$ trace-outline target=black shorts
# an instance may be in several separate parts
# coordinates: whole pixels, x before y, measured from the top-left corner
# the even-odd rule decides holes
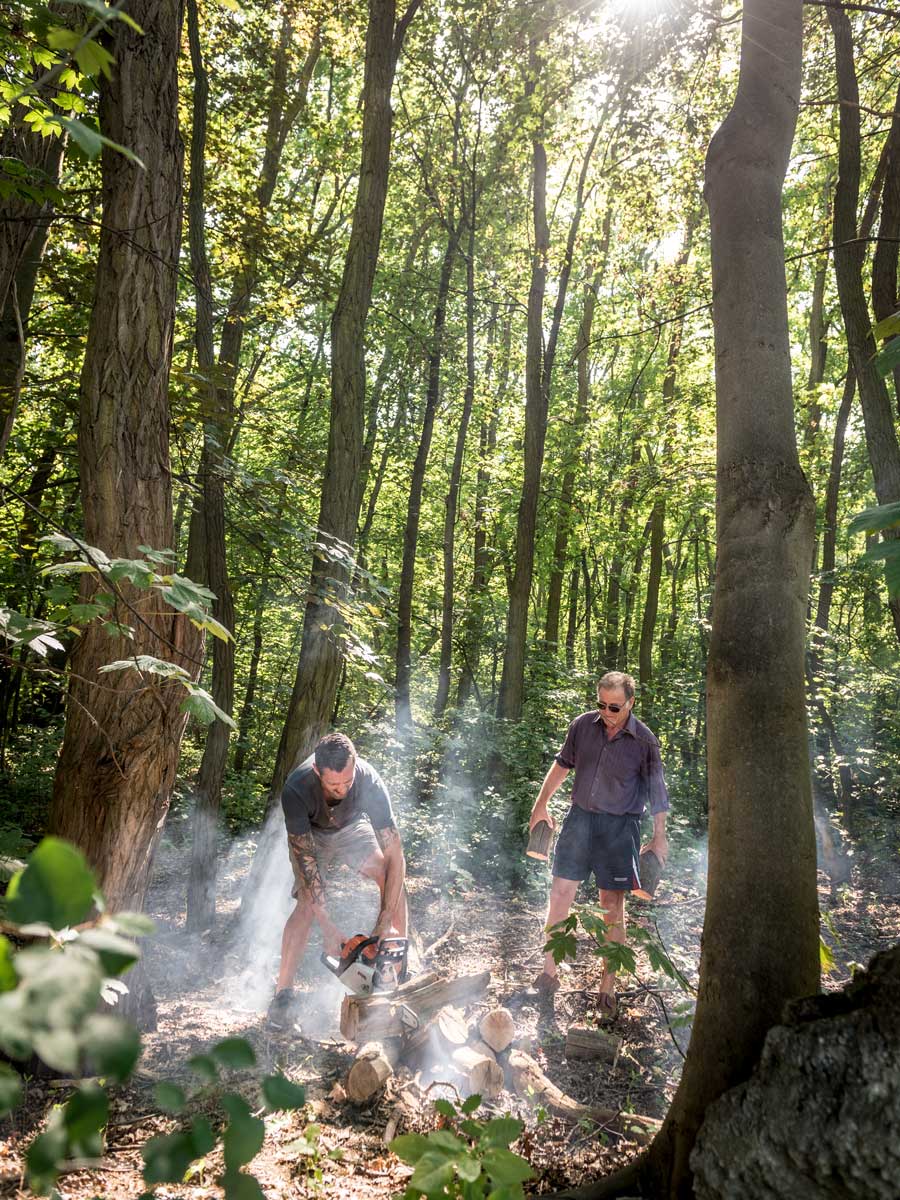
[[[557,843],[552,868],[552,876],[574,881],[584,881],[593,871],[598,889],[628,891],[640,887],[639,866],[640,834],[640,818],[632,814],[619,815],[603,812],[590,812],[574,804],[565,818]]]

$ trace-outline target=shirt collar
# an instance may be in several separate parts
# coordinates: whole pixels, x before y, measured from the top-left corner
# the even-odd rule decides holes
[[[629,734],[633,737],[637,737],[637,728],[636,719],[632,710],[629,714],[627,721],[620,731],[617,731],[616,737],[619,732],[625,732]],[[601,714],[598,712],[594,718],[593,723],[602,725]],[[604,734],[607,734],[603,726]]]

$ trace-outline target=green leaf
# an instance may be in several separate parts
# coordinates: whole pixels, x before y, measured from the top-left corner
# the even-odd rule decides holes
[[[70,1029],[58,1028],[47,1030],[37,1030],[33,1032],[32,1039],[35,1052],[43,1062],[55,1070],[73,1074],[78,1070],[81,1046],[78,1037]]]
[[[514,1118],[506,1116],[492,1119],[485,1124],[483,1139],[485,1143],[499,1147],[507,1147],[521,1135],[524,1123]]]
[[[881,377],[885,378],[892,373],[895,368],[900,367],[900,338],[895,338],[879,351],[875,358],[876,369]]]
[[[37,1195],[47,1195],[53,1187],[59,1174],[59,1169],[66,1157],[68,1141],[61,1110],[57,1110],[51,1116],[46,1129],[31,1143],[26,1154],[26,1163],[29,1186]]]
[[[458,1154],[466,1151],[466,1145],[457,1135],[446,1129],[431,1132],[427,1137],[429,1149],[437,1148],[442,1152]]]
[[[218,1070],[215,1060],[208,1055],[202,1054],[191,1057],[188,1061],[187,1065],[198,1075],[207,1082],[216,1082],[218,1079]]]
[[[125,1018],[103,1014],[93,1014],[85,1021],[82,1038],[85,1052],[99,1073],[111,1077],[118,1082],[124,1081],[131,1073],[140,1055],[141,1047],[140,1034]]]
[[[481,1106],[482,1098],[480,1094],[475,1093],[466,1098],[460,1108],[460,1112],[465,1115],[469,1115],[476,1111]]]
[[[263,1078],[262,1083],[262,1092],[267,1105],[270,1111],[302,1109],[306,1102],[305,1088],[293,1082],[280,1073]]]
[[[877,323],[872,330],[873,336],[877,339],[883,339],[894,335],[900,333],[900,310]]]
[[[125,578],[136,587],[142,589],[149,588],[158,578],[156,574],[144,560],[118,558],[113,560],[110,567],[105,573],[106,577],[115,583]]]
[[[24,870],[14,876],[7,891],[7,911],[9,919],[21,925],[40,922],[58,930],[82,921],[91,910],[96,883],[81,852],[61,839],[49,837],[43,840],[31,855]]]
[[[84,1084],[70,1098],[63,1110],[65,1126],[69,1142],[69,1153],[75,1157],[99,1157],[103,1151],[101,1132],[109,1118],[109,1103],[105,1090],[97,1084]]]
[[[21,1099],[22,1089],[22,1079],[16,1071],[4,1063],[0,1063],[0,1116],[4,1116],[18,1105]]]
[[[265,1135],[265,1122],[252,1116],[247,1102],[240,1096],[230,1093],[223,1096],[221,1102],[229,1116],[230,1120],[223,1137],[224,1159],[226,1171],[235,1170],[251,1161],[261,1149]]]
[[[203,724],[208,725],[218,719],[231,728],[236,729],[236,723],[231,717],[215,704],[211,695],[202,688],[192,686],[189,694],[181,704],[181,711],[186,712],[193,716]]]
[[[183,1089],[172,1083],[164,1081],[157,1084],[154,1090],[155,1103],[166,1112],[175,1113],[182,1111],[186,1103],[186,1095]]]
[[[500,1148],[493,1148],[484,1155],[484,1168],[493,1180],[500,1185],[509,1185],[521,1183],[528,1179],[532,1178],[534,1173],[526,1160],[506,1149]]]
[[[439,1099],[434,1102],[434,1108],[436,1112],[445,1117],[452,1120],[456,1117],[456,1110],[450,1102],[444,1099]]]
[[[0,992],[10,991],[16,987],[18,982],[18,977],[13,964],[13,958],[12,945],[5,936],[0,935]]]
[[[389,1146],[390,1150],[403,1161],[411,1165],[417,1163],[428,1150],[428,1140],[424,1135],[416,1133],[401,1134],[392,1140]]]
[[[215,1137],[208,1121],[203,1118],[194,1118],[191,1129],[152,1138],[140,1149],[144,1160],[143,1177],[145,1183],[181,1183],[190,1163],[210,1152],[215,1144]]]
[[[117,152],[143,170],[145,164],[128,148],[113,141],[83,122],[57,115],[56,120],[63,128],[67,130],[72,138],[90,158],[96,158],[104,146]]]
[[[107,975],[117,976],[128,970],[140,958],[140,950],[130,941],[107,929],[97,928],[83,932],[80,936],[80,940],[97,954]]]
[[[444,1155],[428,1151],[419,1161],[409,1182],[411,1187],[416,1188],[428,1195],[433,1194],[441,1195],[443,1189],[449,1186],[454,1176],[454,1163]]]
[[[181,682],[191,682],[188,672],[177,664],[149,655],[140,654],[128,659],[120,660],[105,664],[98,669],[100,673],[108,673],[116,671],[133,669],[167,678],[174,678]]]
[[[819,945],[819,949],[820,967],[824,974],[829,974],[833,972],[835,968],[836,962],[834,955],[831,949],[820,934]]]
[[[467,1153],[465,1153],[456,1160],[456,1167],[459,1178],[465,1182],[473,1183],[482,1176],[482,1164],[479,1159]]]
[[[900,525],[900,500],[883,505],[868,508],[855,515],[852,519],[849,526],[849,533],[854,534],[862,532],[868,532],[879,531]]]
[[[238,1037],[231,1037],[222,1040],[212,1048],[212,1056],[226,1067],[234,1069],[250,1068],[256,1064],[256,1056],[252,1046],[246,1039]]]
[[[265,1195],[257,1179],[252,1175],[236,1171],[226,1171],[222,1179],[222,1183],[226,1200],[266,1200]]]
[[[130,937],[135,937],[153,934],[156,927],[154,921],[142,913],[125,911],[115,913],[107,923],[108,927],[112,928],[116,931]]]

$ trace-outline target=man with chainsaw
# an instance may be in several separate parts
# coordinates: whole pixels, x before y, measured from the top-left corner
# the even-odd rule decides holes
[[[670,808],[657,739],[648,727],[633,716],[635,685],[632,675],[611,670],[597,682],[598,709],[580,715],[570,725],[564,743],[546,775],[531,814],[529,829],[544,820],[554,829],[556,823],[547,806],[571,770],[575,771],[572,805],[564,820],[555,851],[546,928],[566,920],[580,883],[594,873],[599,892],[599,905],[605,912],[608,941],[625,944],[625,893],[641,887],[639,862],[640,820],[647,802],[653,818],[653,837],[643,849],[653,851],[663,866],[667,858],[666,813]],[[615,973],[606,962],[601,980],[599,1003],[602,1017],[616,1016]],[[543,969],[532,985],[540,994],[550,996],[560,985],[553,954],[546,953]]]
[[[370,935],[376,945],[390,933],[405,939],[407,932],[407,910],[405,890],[405,859],[387,788],[375,768],[357,755],[354,745],[343,733],[330,733],[320,740],[313,753],[287,777],[281,796],[295,885],[292,894],[297,903],[284,928],[276,993],[269,1009],[269,1021],[274,1025],[289,1024],[296,999],[292,981],[304,953],[313,921],[317,922],[322,932],[325,954],[339,960],[347,939],[332,921],[326,907],[323,875],[329,866],[346,865],[363,877],[376,881],[380,892],[380,912]]]

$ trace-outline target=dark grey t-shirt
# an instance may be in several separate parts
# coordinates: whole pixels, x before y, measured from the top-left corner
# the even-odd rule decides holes
[[[396,823],[387,789],[377,770],[362,758],[357,758],[353,785],[343,799],[333,804],[326,801],[319,778],[314,769],[314,756],[310,755],[288,777],[283,788],[281,800],[288,834],[302,835],[313,829],[322,832],[333,832],[364,816],[368,817],[374,829],[380,830]]]
[[[668,810],[670,805],[660,756],[659,743],[650,729],[631,714],[622,729],[610,740],[607,736],[606,729],[596,710],[577,717],[570,726],[564,743],[556,757],[558,765],[576,772],[572,798],[574,804],[588,811],[642,816],[646,799],[652,814]]]

